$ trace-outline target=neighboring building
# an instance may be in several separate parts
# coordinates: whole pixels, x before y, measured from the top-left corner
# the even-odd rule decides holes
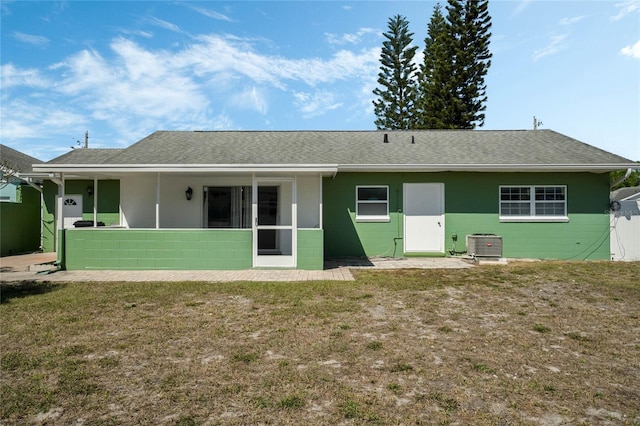
[[[611,195],[610,211],[611,217],[611,230],[610,243],[611,259],[618,261],[640,261],[640,186],[616,189]]]
[[[467,234],[495,234],[502,237],[502,256],[512,258],[565,259],[609,259],[609,171],[638,167],[636,163],[549,130],[505,131],[428,130],[417,131],[158,131],[125,149],[77,149],[33,169],[53,177],[44,184],[44,219],[55,220],[58,232],[45,236],[49,251],[57,247],[59,260],[69,269],[238,269],[267,267],[321,269],[325,258],[389,256],[445,256],[464,251]],[[80,220],[89,227],[73,227]]]
[[[42,163],[41,161],[4,145],[0,145],[0,256],[4,256],[31,252],[39,250],[41,246],[41,181],[24,176],[32,172],[32,165]]]

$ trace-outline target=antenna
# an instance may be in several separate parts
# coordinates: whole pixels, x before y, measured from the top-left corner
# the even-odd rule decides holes
[[[87,130],[85,133],[84,141],[84,145],[79,141],[81,140],[76,140],[76,145],[78,146],[71,146],[71,149],[78,149],[82,148],[86,149],[88,148],[88,144],[89,134]]]
[[[543,122],[538,120],[537,119],[534,115],[533,117],[533,130],[537,130],[538,128],[539,127],[543,125]]]

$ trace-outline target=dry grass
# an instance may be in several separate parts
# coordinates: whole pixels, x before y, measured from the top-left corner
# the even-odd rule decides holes
[[[1,376],[0,423],[11,424],[353,424],[640,424],[640,265],[636,263],[539,262],[453,270],[356,271],[357,282],[257,283],[199,284],[191,283],[28,284],[2,287],[0,346]]]

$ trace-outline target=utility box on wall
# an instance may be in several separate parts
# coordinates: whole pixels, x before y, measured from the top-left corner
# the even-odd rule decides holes
[[[475,234],[466,236],[467,250],[467,254],[477,257],[502,257],[502,250],[503,246],[502,241],[502,237],[492,234]]]

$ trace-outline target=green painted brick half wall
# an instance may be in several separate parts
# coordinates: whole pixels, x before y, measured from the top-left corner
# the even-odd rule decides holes
[[[310,270],[322,270],[324,266],[323,247],[324,234],[322,229],[297,229],[297,269]]]
[[[120,190],[120,184],[119,180],[98,180],[98,191],[97,220],[103,222],[107,226],[115,224],[119,224],[120,218],[119,210]],[[54,215],[55,211],[56,197],[58,190],[57,185],[51,181],[45,181],[43,185],[43,203],[42,210],[43,232],[43,251],[48,252],[55,251],[55,240],[54,236],[56,224]],[[93,195],[89,195],[87,188],[94,186],[94,180],[69,180],[65,182],[65,194],[75,194],[82,195],[83,205],[83,219],[88,220],[93,220],[93,210],[94,200]]]
[[[130,270],[163,269],[215,270],[250,269],[252,265],[252,230],[142,230],[81,228],[64,230],[64,258],[60,259],[67,270],[98,269]],[[319,270],[323,269],[323,231],[318,229],[298,230],[298,269]]]
[[[156,269],[177,270],[211,270],[220,269],[233,270],[248,269],[252,267],[252,230],[154,230],[106,229],[81,228],[65,230],[65,267],[69,270],[94,269],[115,270],[152,270]]]
[[[325,234],[324,252],[326,257],[363,256],[403,256],[403,183],[444,183],[445,199],[445,250],[465,251],[465,235],[479,233],[497,234],[503,237],[503,256],[515,258],[559,259],[609,259],[609,216],[607,211],[609,198],[609,174],[575,173],[473,173],[446,172],[442,173],[343,173],[323,180],[323,218]],[[505,223],[499,221],[499,185],[567,185],[567,211],[570,222],[544,223]],[[389,185],[389,222],[377,223],[357,223],[355,219],[356,185]],[[454,245],[452,237],[455,233],[458,238]]]

